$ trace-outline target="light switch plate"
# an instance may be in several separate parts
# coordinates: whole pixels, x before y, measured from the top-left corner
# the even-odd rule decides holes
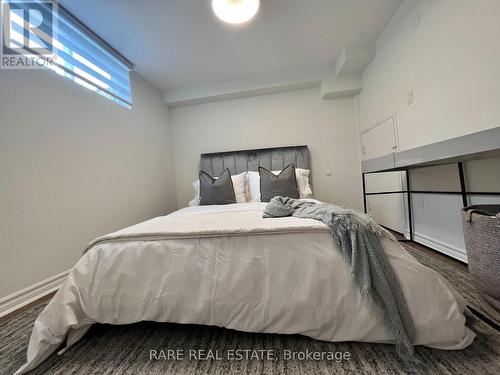
[[[424,199],[423,195],[417,195],[415,198],[415,203],[416,207],[421,208],[425,207],[424,206]]]

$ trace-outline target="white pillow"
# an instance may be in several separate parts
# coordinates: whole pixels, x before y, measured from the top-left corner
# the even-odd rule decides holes
[[[310,185],[309,178],[310,170],[302,169],[297,167],[296,172],[296,176],[299,192],[300,198],[303,199],[309,199],[313,198],[313,193]]]
[[[248,171],[247,174],[246,179],[248,190],[249,202],[253,203],[262,201],[261,200],[260,189],[260,176],[258,172],[252,171]]]
[[[246,176],[247,172],[243,172],[243,173],[236,175],[231,176],[235,193],[236,201],[238,203],[247,203],[246,184]],[[198,179],[192,183],[195,192],[194,199],[189,202],[189,206],[199,206],[200,202],[200,184]]]
[[[299,191],[299,195],[301,199],[308,199],[313,198],[313,193],[309,182],[309,178],[310,170],[295,168],[296,174],[297,183]],[[253,203],[261,201],[260,186],[260,176],[258,172],[252,171],[248,171],[246,178],[248,189],[249,201]],[[279,171],[271,171],[275,174],[279,174],[281,170]]]

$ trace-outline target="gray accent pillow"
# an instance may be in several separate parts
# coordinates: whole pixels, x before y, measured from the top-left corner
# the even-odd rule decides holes
[[[226,168],[217,179],[202,170],[199,172],[200,190],[200,205],[220,205],[236,203],[236,199],[233,185],[229,169]]]
[[[293,163],[288,165],[281,171],[279,175],[276,175],[265,168],[259,166],[261,200],[263,202],[269,202],[273,197],[278,196],[293,198],[300,198],[296,178],[295,167]]]

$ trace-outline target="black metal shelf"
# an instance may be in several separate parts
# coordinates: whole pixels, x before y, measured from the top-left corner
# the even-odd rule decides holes
[[[373,172],[375,171],[362,173],[363,198],[364,204],[364,212],[367,213],[367,196],[397,194],[407,194],[408,217],[410,241],[414,240],[412,209],[411,194],[433,194],[456,195],[462,195],[462,203],[463,207],[468,207],[468,196],[473,195],[496,196],[500,196],[500,192],[471,192],[467,191],[465,180],[464,171],[462,162],[457,162],[457,171],[459,175],[460,185],[460,191],[450,191],[428,190],[411,190],[410,177],[410,173],[411,167],[402,168],[397,170],[405,172],[407,190],[393,191],[370,192],[366,192],[366,183],[365,174],[384,173],[388,171]],[[437,165],[449,164],[451,163],[443,163]]]
[[[402,190],[400,191],[390,191],[372,192],[368,192],[364,194],[368,196],[373,195],[399,194],[406,193],[429,194],[438,194],[459,195],[463,194],[461,191],[451,191],[429,190]],[[467,195],[486,195],[484,196],[492,195],[492,196],[496,195],[500,195],[500,192],[468,192],[464,193]]]

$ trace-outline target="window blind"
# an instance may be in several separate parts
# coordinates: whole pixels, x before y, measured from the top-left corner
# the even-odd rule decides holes
[[[54,60],[46,66],[59,74],[128,108],[132,107],[132,100],[130,82],[130,71],[134,66],[129,62],[76,18],[67,10],[61,6],[56,7],[57,11],[52,12],[53,20],[36,20],[36,12],[32,12],[30,17],[23,16],[22,12],[30,9],[36,1],[30,0],[29,2],[21,3],[16,2],[16,10],[11,10],[10,43],[16,48],[22,47],[29,52],[40,53],[40,49],[48,46],[52,48]],[[40,6],[49,7],[46,2],[39,1]],[[29,38],[29,47],[26,47],[27,43],[22,40],[27,37]]]

